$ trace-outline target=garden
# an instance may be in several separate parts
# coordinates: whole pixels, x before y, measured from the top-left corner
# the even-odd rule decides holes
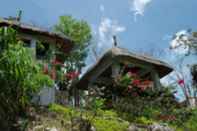
[[[85,64],[85,59],[88,54],[87,46],[88,48],[92,37],[90,27],[86,21],[74,19],[72,16],[61,16],[58,24],[54,27],[54,31],[64,34],[74,41],[74,46],[72,51],[68,53],[63,52],[60,47],[54,47],[46,52],[46,58],[41,61],[36,59],[32,56],[33,52],[30,48],[23,46],[26,44],[18,38],[18,32],[14,29],[10,27],[6,28],[0,28],[0,105],[0,129],[4,130],[35,131],[39,130],[62,131],[144,131],[148,130],[155,131],[156,129],[160,131],[196,131],[197,127],[197,108],[190,106],[189,99],[192,95],[188,94],[196,93],[196,70],[195,65],[192,69],[192,73],[194,77],[192,87],[188,87],[185,79],[177,79],[176,84],[184,91],[186,98],[186,103],[179,103],[174,96],[176,92],[176,86],[172,85],[166,86],[163,85],[159,88],[154,87],[154,81],[148,76],[140,77],[139,68],[133,67],[133,65],[127,64],[122,65],[119,73],[113,82],[113,90],[107,89],[102,90],[99,86],[89,90],[87,95],[84,90],[79,93],[81,100],[79,106],[69,105],[64,105],[53,103],[46,106],[42,106],[32,103],[32,98],[44,87],[51,87],[55,85],[59,86],[59,90],[63,90],[68,92],[72,101],[76,90],[75,85],[80,78],[80,75]],[[42,41],[38,44],[40,52],[45,51],[45,47]],[[114,102],[111,96],[115,93],[117,98]],[[189,88],[193,89],[192,93],[190,92]]]

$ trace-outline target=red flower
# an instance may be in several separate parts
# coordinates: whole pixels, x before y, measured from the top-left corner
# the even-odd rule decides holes
[[[131,72],[133,74],[137,74],[138,72],[138,68],[131,68],[129,72]]]
[[[56,59],[54,59],[54,61],[53,59],[51,63],[54,65],[59,65],[63,66],[63,63]]]
[[[146,80],[142,82],[137,86],[143,91],[150,87],[153,87],[153,82],[149,80]]]
[[[145,91],[147,88],[147,86],[142,85],[138,87],[142,90],[140,91]]]
[[[146,80],[142,82],[144,85],[150,86],[152,83],[152,81],[148,80]]]
[[[185,85],[184,84],[184,80],[182,79],[180,80],[178,80],[178,84],[181,86]]]
[[[140,80],[136,79],[132,81],[132,83],[134,86],[138,86],[140,84]]]
[[[74,72],[70,72],[66,74],[65,73],[66,78],[70,80],[74,79],[78,77],[80,73],[76,71],[72,71]]]

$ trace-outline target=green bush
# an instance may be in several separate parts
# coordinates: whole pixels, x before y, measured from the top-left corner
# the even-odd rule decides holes
[[[197,109],[195,109],[190,112],[192,113],[190,118],[189,119],[185,124],[185,127],[190,131],[196,131],[197,129]]]
[[[169,115],[174,110],[176,103],[173,97],[171,92],[167,88],[163,88],[163,89],[158,90],[154,89],[156,90],[149,89],[143,92],[137,94],[135,97],[131,96],[124,97],[120,98],[118,102],[114,104],[114,109],[118,112],[119,116],[127,120],[132,122],[137,119],[143,117],[144,117],[149,120],[156,119],[157,119],[159,115]]]
[[[67,108],[57,104],[51,104],[48,109],[50,110],[48,111],[53,111],[59,113],[66,114],[71,112],[73,110],[71,108]]]
[[[196,121],[197,123],[197,109],[181,108],[178,109],[177,107],[176,110],[175,108],[173,112],[170,113],[172,114],[177,117],[176,118],[174,121],[168,121],[167,123],[175,129],[177,130],[175,131],[186,131],[184,130],[192,131],[196,131],[197,127]]]
[[[71,118],[72,115],[74,117],[79,116],[79,112],[78,112],[74,109],[69,107],[65,107],[57,104],[51,104],[49,107],[49,111],[52,111],[63,115],[64,118],[67,119],[67,120]]]
[[[117,113],[115,112],[117,111],[109,110],[104,110],[98,109],[96,114],[97,114],[95,118],[92,120],[92,124],[96,127],[97,131],[126,131],[128,128],[129,123],[127,121],[123,120],[120,118],[119,118]]]
[[[129,124],[128,122],[123,122],[116,119],[108,119],[110,120],[101,118],[97,118],[93,120],[93,124],[96,128],[97,131],[127,131]]]
[[[129,125],[129,123],[128,122],[123,120],[119,118],[116,112],[112,110],[102,110],[100,109],[96,110],[97,114],[96,112],[96,117],[95,115],[94,117],[95,113],[90,110],[79,110],[67,107],[64,107],[60,105],[55,104],[51,104],[49,107],[50,112],[51,111],[56,112],[63,115],[65,120],[70,120],[70,114],[72,113],[74,118],[78,118],[82,117],[85,120],[89,121],[97,130],[98,131],[126,131]]]
[[[0,86],[0,106],[1,104],[0,111],[0,123],[4,122],[8,122],[9,123],[7,127],[11,126],[11,125],[17,121],[18,117],[25,114],[26,107],[30,104],[30,101],[33,95],[39,91],[42,87],[47,86],[51,86],[53,85],[53,81],[47,76],[43,74],[41,69],[38,64],[32,56],[31,50],[27,48],[23,47],[23,43],[17,39],[17,33],[14,29],[10,28],[4,29],[6,28],[0,28]]]
[[[118,117],[118,115],[115,111],[111,110],[103,110],[99,109],[98,111],[97,109],[97,116],[102,117],[112,117],[110,118],[114,117]]]
[[[147,125],[155,123],[154,122],[154,121],[145,117],[139,117],[134,121],[137,123],[143,124]]]

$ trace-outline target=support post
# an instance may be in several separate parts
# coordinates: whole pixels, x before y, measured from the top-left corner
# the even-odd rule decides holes
[[[74,89],[74,103],[75,107],[79,107],[80,103],[79,100],[80,102],[79,94],[79,90],[75,88]]]
[[[32,49],[33,53],[33,57],[36,58],[36,42],[38,42],[34,39],[33,38],[30,42],[30,48]]]
[[[112,78],[116,78],[119,74],[120,70],[120,65],[117,63],[113,63],[112,66]]]
[[[158,72],[153,69],[151,72],[151,76],[153,81],[154,81],[154,87],[158,89],[162,88],[161,87],[160,78]]]

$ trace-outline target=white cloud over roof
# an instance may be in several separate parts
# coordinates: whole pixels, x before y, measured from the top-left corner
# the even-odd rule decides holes
[[[190,37],[190,33],[186,30],[181,30],[177,32],[174,36],[170,43],[170,48],[173,49],[174,52],[178,54],[185,54],[189,51],[189,47],[187,46],[187,42],[188,42]]]
[[[108,46],[107,47],[111,46],[112,42],[112,39],[113,35],[117,35],[117,34],[125,31],[127,29],[123,26],[119,25],[118,21],[110,19],[111,18],[103,18],[100,23],[99,27],[98,28],[98,38],[99,36],[98,40],[99,38],[98,42],[99,40],[98,47],[100,48],[104,46]]]
[[[130,6],[131,11],[134,12],[135,20],[136,18],[136,16],[139,15],[144,15],[145,9],[147,6],[149,4],[153,1],[151,0],[129,0]]]

